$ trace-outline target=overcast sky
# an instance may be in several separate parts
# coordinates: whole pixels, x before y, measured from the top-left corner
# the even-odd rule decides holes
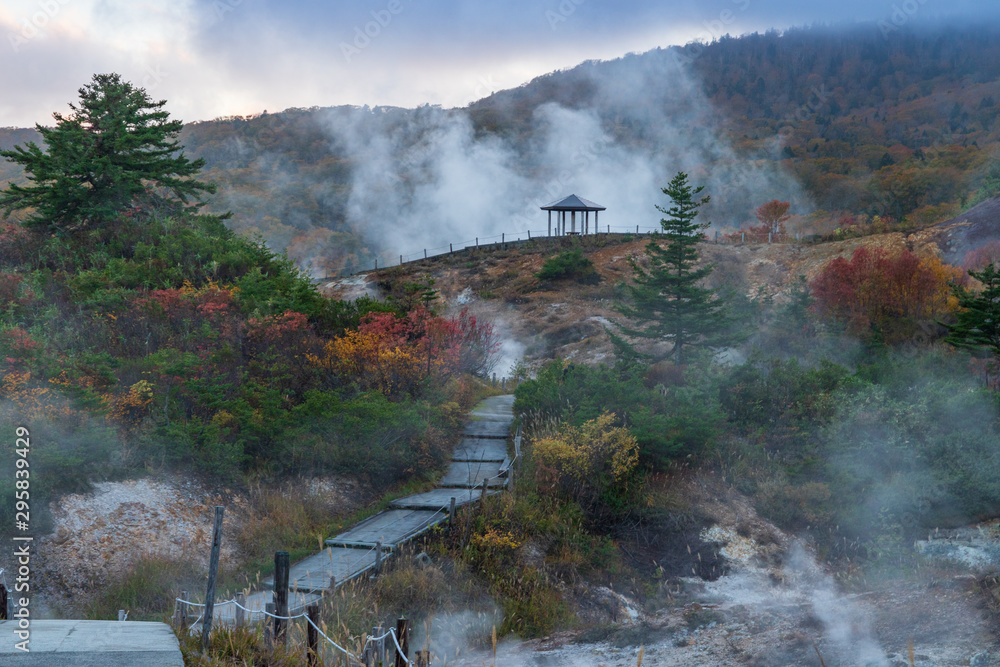
[[[168,111],[186,121],[303,107],[354,104],[414,106],[426,103],[460,107],[495,90],[517,86],[545,72],[571,67],[586,59],[610,59],[632,52],[721,36],[822,22],[863,21],[903,24],[945,16],[999,16],[1000,3],[990,0],[668,0],[359,0],[350,1],[266,0],[3,0],[0,10],[0,126],[27,126],[37,122],[50,123],[52,111],[64,111],[93,73],[114,71],[147,88],[155,98],[169,100]]]

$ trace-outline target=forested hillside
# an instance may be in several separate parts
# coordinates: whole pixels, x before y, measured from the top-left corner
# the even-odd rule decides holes
[[[947,219],[1000,190],[1000,170],[993,161],[1000,148],[996,113],[1000,92],[1000,36],[994,27],[955,27],[884,34],[873,25],[795,29],[652,51],[548,74],[518,88],[497,93],[460,110],[348,107],[301,109],[188,123],[180,138],[192,157],[206,159],[206,178],[221,186],[209,209],[236,213],[229,224],[238,232],[261,236],[273,250],[286,249],[295,263],[319,275],[367,268],[376,253],[404,252],[493,233],[545,227],[536,205],[581,188],[609,207],[608,220],[620,225],[649,224],[651,205],[630,182],[652,187],[675,165],[715,184],[716,202],[706,211],[717,227],[739,228],[762,201],[775,197],[793,202],[791,228],[801,232],[874,231],[927,224]],[[0,149],[32,139],[31,130],[2,129]],[[394,234],[396,221],[407,218],[420,230],[403,240]],[[0,185],[19,176],[13,164],[0,164]],[[482,181],[468,176],[472,165],[484,173]]]

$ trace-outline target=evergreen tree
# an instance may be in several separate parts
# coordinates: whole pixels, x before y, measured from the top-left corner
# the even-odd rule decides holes
[[[660,220],[666,245],[650,240],[645,249],[649,262],[648,271],[633,261],[634,281],[628,288],[632,303],[619,306],[619,312],[645,326],[640,329],[622,328],[627,335],[667,341],[673,344],[672,355],[675,365],[683,363],[685,346],[717,347],[732,343],[736,338],[730,331],[731,324],[726,305],[712,290],[698,284],[714,270],[712,264],[697,268],[699,257],[697,245],[702,239],[702,232],[710,224],[695,222],[699,207],[709,202],[709,196],[697,198],[704,186],[694,188],[687,183],[687,174],[680,171],[662,191],[672,202],[671,208],[655,207],[667,217]]]
[[[55,231],[76,231],[94,228],[116,217],[123,209],[139,204],[175,209],[196,208],[201,204],[189,205],[189,198],[215,191],[215,186],[191,179],[204,165],[204,160],[187,160],[175,138],[182,128],[182,121],[170,119],[163,107],[167,101],[152,101],[145,89],[134,87],[116,74],[98,74],[79,91],[79,105],[70,103],[71,115],[55,113],[56,127],[35,126],[47,146],[45,152],[33,142],[9,151],[0,151],[0,156],[23,166],[30,182],[27,186],[12,185],[0,195],[0,206],[9,214],[12,210],[35,209],[27,224]]]
[[[1000,272],[995,265],[991,263],[980,271],[969,271],[969,275],[983,283],[983,290],[978,293],[973,293],[961,286],[956,286],[954,290],[962,309],[955,324],[948,325],[949,333],[945,340],[955,346],[978,350],[987,349],[996,357],[1000,358]]]

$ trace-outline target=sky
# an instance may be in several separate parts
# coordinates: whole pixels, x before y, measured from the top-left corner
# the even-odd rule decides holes
[[[631,52],[758,31],[811,24],[865,21],[883,29],[947,17],[1000,17],[1000,4],[992,0],[826,0],[817,3],[798,0],[487,0],[326,0],[4,0],[0,5],[0,127],[52,124],[51,113],[64,111],[93,73],[114,72],[147,89],[154,98],[167,100],[172,117],[193,121],[301,107],[341,105],[462,106],[500,89],[515,87],[545,73],[572,67],[587,59],[612,59]]]

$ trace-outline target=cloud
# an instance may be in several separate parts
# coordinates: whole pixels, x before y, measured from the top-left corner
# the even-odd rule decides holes
[[[120,0],[11,0],[0,7],[0,52],[5,66],[0,71],[0,89],[6,91],[0,111],[0,125],[23,126],[47,121],[94,72],[117,71],[133,81],[144,82],[155,71],[156,94],[170,100],[170,111],[189,121],[286,108],[346,104],[418,105],[426,103],[460,106],[495,89],[513,87],[537,75],[594,58],[609,59],[628,52],[758,30],[822,21],[884,20],[891,18],[893,7],[855,0],[822,4],[785,1],[725,0],[712,7],[688,0],[667,2],[647,0],[515,0],[509,3],[461,0],[425,4],[414,0],[367,0],[358,4],[305,1],[269,3],[258,0],[149,0],[140,4]],[[955,0],[946,7],[913,0],[915,19],[931,21],[943,16],[997,17],[1000,7],[970,0]],[[15,50],[10,38],[27,40]],[[344,46],[360,51],[346,56]],[[24,30],[41,35],[26,39]]]

